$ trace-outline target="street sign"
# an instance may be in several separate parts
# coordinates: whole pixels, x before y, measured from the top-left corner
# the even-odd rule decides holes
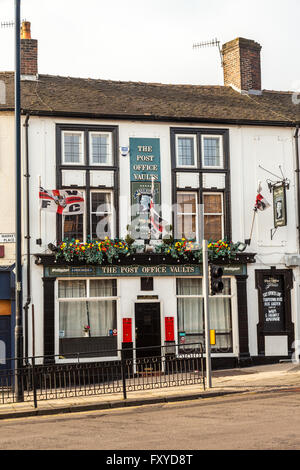
[[[7,233],[1,233],[0,236],[0,243],[15,243],[16,241],[15,234]]]

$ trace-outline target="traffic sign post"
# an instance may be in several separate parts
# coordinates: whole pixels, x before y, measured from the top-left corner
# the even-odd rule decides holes
[[[208,256],[208,252],[207,241],[203,240],[203,291],[204,302],[205,338],[206,367],[206,372],[207,388],[212,388],[211,371],[211,354],[210,331],[209,308],[209,273]]]

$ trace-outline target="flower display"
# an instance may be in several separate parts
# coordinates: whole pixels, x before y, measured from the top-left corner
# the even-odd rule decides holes
[[[112,263],[118,260],[122,256],[129,256],[136,253],[136,247],[124,240],[112,240],[107,237],[103,240],[88,240],[86,243],[76,239],[62,241],[57,247],[56,252],[56,259],[63,259],[68,262],[83,262],[87,264],[95,264]],[[202,262],[202,244],[183,239],[165,242],[163,241],[155,246],[155,252],[158,254],[168,255],[177,260]],[[208,254],[209,260],[214,260],[219,258],[234,259],[239,251],[240,242],[236,243],[226,240],[208,241]]]
[[[107,237],[103,240],[89,240],[86,242],[82,242],[79,240],[74,239],[70,240],[65,240],[60,243],[57,248],[56,257],[57,259],[64,258],[67,262],[78,261],[83,261],[88,264],[92,263],[101,264],[106,261],[110,263],[118,259],[121,254],[127,256],[134,252],[134,248],[124,240],[112,240]]]
[[[173,258],[180,259],[180,258],[187,261],[196,260],[194,261],[202,262],[202,245],[193,241],[189,241],[184,238],[180,240],[175,240],[170,244],[162,244],[156,247],[156,252],[172,256]],[[208,256],[210,260],[212,260],[223,257],[230,259],[234,259],[239,250],[240,243],[234,243],[230,241],[224,240],[220,240],[216,241],[210,241],[208,244]]]

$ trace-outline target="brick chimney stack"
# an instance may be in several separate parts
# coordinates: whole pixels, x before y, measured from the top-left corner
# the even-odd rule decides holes
[[[21,28],[21,76],[27,76],[36,77],[38,74],[38,43],[36,39],[31,39],[31,35],[30,22],[24,21],[23,20]]]
[[[224,86],[231,86],[241,91],[245,91],[249,93],[261,93],[261,61],[260,57],[261,45],[254,41],[242,38],[238,38],[223,45],[222,49],[224,78]]]

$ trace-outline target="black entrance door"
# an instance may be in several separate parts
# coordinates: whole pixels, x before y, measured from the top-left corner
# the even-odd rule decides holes
[[[135,316],[136,338],[136,357],[140,357],[161,356],[161,337],[160,314],[160,303],[135,303]]]

